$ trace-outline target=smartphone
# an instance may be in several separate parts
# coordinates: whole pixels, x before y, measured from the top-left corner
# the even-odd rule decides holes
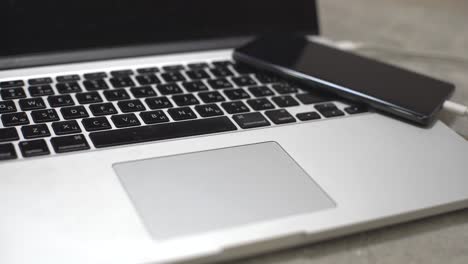
[[[308,40],[302,36],[266,36],[257,39],[235,50],[232,57],[238,62],[259,70],[276,74],[286,79],[303,84],[301,88],[320,89],[352,101],[366,104],[378,110],[397,116],[424,126],[431,124],[444,103],[452,94],[455,88],[453,84],[361,56],[350,53]]]

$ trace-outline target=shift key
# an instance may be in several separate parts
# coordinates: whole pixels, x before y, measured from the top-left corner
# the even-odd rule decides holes
[[[56,153],[61,153],[85,150],[89,149],[90,147],[84,135],[79,134],[79,135],[66,136],[62,137],[56,137],[51,139],[51,143]]]
[[[13,144],[9,143],[7,144],[0,144],[0,161],[14,159],[18,158],[14,147]]]

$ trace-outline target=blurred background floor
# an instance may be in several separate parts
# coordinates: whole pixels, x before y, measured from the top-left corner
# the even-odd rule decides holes
[[[423,53],[440,54],[457,58],[456,60],[427,58],[419,56],[411,56],[379,49],[361,50],[362,54],[455,83],[457,88],[452,100],[468,106],[468,1],[455,0],[319,0],[322,34],[334,40],[351,40],[398,50],[412,50]],[[262,264],[271,263],[293,264],[314,263],[360,263],[422,263],[427,264],[438,263],[468,263],[468,209],[433,217],[413,222],[380,229],[297,248],[233,262],[234,263]],[[457,118],[447,113],[442,113],[440,119],[468,140],[468,119]]]

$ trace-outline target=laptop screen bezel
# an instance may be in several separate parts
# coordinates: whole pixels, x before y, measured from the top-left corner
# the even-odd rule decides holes
[[[240,35],[236,32],[231,33],[227,27],[225,36],[221,37],[210,36],[199,38],[171,41],[166,42],[134,43],[127,45],[101,46],[90,48],[55,50],[43,52],[15,53],[10,57],[7,51],[7,56],[0,56],[0,70],[36,66],[67,63],[132,57],[195,51],[232,48],[242,45],[254,37],[254,35]],[[309,35],[318,35],[319,31],[317,5],[315,0],[301,0],[307,2],[308,7],[313,6],[314,10],[311,10],[310,17],[307,17],[307,27],[302,26],[287,33],[293,33]],[[296,3],[301,3],[300,0]],[[35,44],[32,41],[31,45]]]

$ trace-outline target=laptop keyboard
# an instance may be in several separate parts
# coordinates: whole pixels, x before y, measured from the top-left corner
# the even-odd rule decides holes
[[[141,68],[135,70],[125,69],[108,72],[93,72],[80,75],[76,74],[52,77],[44,77],[25,80],[9,80],[0,82],[0,113],[1,117],[0,134],[0,160],[8,160],[79,151],[145,142],[272,126],[341,116],[365,112],[367,110],[359,106],[349,106],[339,110],[332,98],[304,92],[297,87],[274,76],[259,73],[230,61],[215,61],[191,63],[186,65],[171,65]],[[291,114],[288,109],[302,105],[313,105],[313,111]]]

